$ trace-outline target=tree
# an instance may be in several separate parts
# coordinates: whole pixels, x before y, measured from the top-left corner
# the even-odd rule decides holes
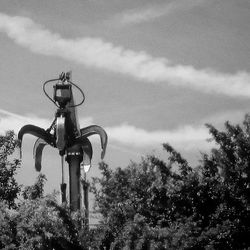
[[[71,214],[69,208],[65,206],[58,205],[55,195],[44,196],[44,187],[46,179],[45,175],[41,174],[38,177],[34,185],[24,187],[22,194],[24,199],[19,199],[18,205],[14,202],[22,188],[17,184],[15,177],[16,171],[20,164],[19,160],[14,158],[15,150],[19,148],[19,143],[15,138],[14,131],[8,131],[5,136],[0,136],[0,249],[49,249],[61,250],[62,249],[77,249],[82,250],[87,249],[86,245],[90,242],[88,230],[80,225],[84,219],[81,212]]]
[[[15,137],[15,135],[13,131],[8,131],[4,136],[0,134],[0,200],[7,202],[8,206],[13,208],[14,206],[15,208],[15,200],[17,196],[20,191],[20,184],[19,186],[16,180],[15,177],[16,172],[20,165],[20,160],[13,157],[13,153],[19,148],[19,143]]]
[[[168,144],[163,144],[163,149],[169,154],[167,163],[153,155],[142,158],[141,162],[137,163],[132,162],[129,166],[112,170],[105,162],[100,163],[101,177],[93,179],[91,187],[96,199],[95,210],[103,215],[98,228],[88,230],[82,226],[83,217],[81,212],[71,215],[68,208],[58,205],[54,197],[47,197],[43,195],[45,176],[40,176],[34,185],[26,188],[23,193],[25,199],[16,206],[13,199],[5,197],[0,205],[0,248],[9,249],[86,249],[91,245],[91,249],[153,249],[250,249],[250,139],[250,116],[247,115],[242,125],[233,125],[226,121],[224,131],[220,131],[211,125],[207,125],[213,139],[217,145],[209,154],[202,153],[199,166],[191,167],[185,159],[172,147]],[[15,145],[14,135],[7,135],[5,139],[9,142],[4,144],[1,152],[5,152],[6,158],[1,154],[3,166],[9,168],[9,159],[14,151]],[[177,165],[178,171],[174,170]],[[5,185],[7,191],[9,186]],[[13,195],[9,197],[17,197]]]
[[[22,193],[24,199],[28,199],[32,200],[40,198],[43,198],[44,194],[44,186],[47,179],[45,175],[40,173],[38,176],[36,181],[34,185],[28,186],[25,187]]]
[[[67,250],[74,249],[82,250],[86,249],[79,236],[81,232],[79,226],[77,225],[78,221],[74,215],[71,215],[68,208],[58,205],[54,197],[50,196],[42,198],[38,198],[34,200],[23,200],[15,210],[9,211],[5,205],[0,203],[0,249],[51,249],[59,250],[63,249]]]
[[[250,248],[250,192],[250,118],[247,114],[242,125],[233,125],[228,122],[225,123],[225,131],[219,131],[211,125],[207,125],[210,133],[217,146],[208,154],[201,154],[201,159],[198,167],[191,167],[185,159],[168,144],[162,145],[169,155],[169,160],[167,164],[154,156],[148,156],[139,163],[131,163],[127,168],[111,170],[106,163],[100,163],[101,178],[95,178],[92,184],[92,189],[96,198],[96,211],[100,212],[103,218],[99,227],[99,249],[116,249],[246,249]],[[178,171],[173,171],[173,166],[178,166]]]

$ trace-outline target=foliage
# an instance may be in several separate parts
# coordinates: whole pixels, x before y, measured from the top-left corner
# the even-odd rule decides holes
[[[46,180],[46,176],[40,173],[34,185],[24,187],[22,193],[23,199],[19,199],[18,203],[14,202],[21,191],[21,187],[17,183],[15,179],[15,173],[21,162],[13,157],[15,150],[19,148],[19,142],[16,140],[13,131],[8,131],[5,136],[0,136],[0,249],[56,249],[87,249],[86,245],[89,244],[89,232],[82,225],[84,218],[80,212],[71,215],[68,207],[57,205],[56,196],[44,196],[44,187]]]
[[[15,150],[19,148],[19,143],[15,138],[14,132],[12,131],[8,131],[4,136],[0,134],[0,201],[4,201],[7,203],[8,207],[12,208],[15,207],[15,199],[17,198],[18,194],[20,191],[20,187],[17,182],[15,178],[16,171],[20,164],[20,160],[13,158],[13,154]]]
[[[81,242],[87,239],[83,237],[85,228],[80,229],[79,222],[77,219],[77,215],[71,215],[68,208],[58,205],[54,197],[48,196],[47,197],[31,200],[23,200],[15,210],[8,210],[5,204],[2,203],[0,207],[0,249],[56,249],[77,249],[82,250],[86,249],[85,243]]]
[[[131,163],[127,168],[111,170],[106,163],[99,164],[102,176],[93,180],[92,187],[96,200],[96,211],[100,212],[103,217],[99,230],[99,245],[95,249],[235,249],[250,249],[250,203],[250,117],[246,116],[242,125],[233,125],[228,122],[225,123],[225,131],[219,131],[211,125],[207,125],[210,133],[217,146],[208,154],[202,154],[199,167],[194,168],[189,166],[186,160],[168,144],[162,145],[169,155],[169,162],[166,163],[154,156],[148,156],[139,163]],[[178,171],[172,170],[178,165]]]
[[[47,180],[45,175],[40,173],[38,176],[36,181],[34,185],[28,186],[25,187],[22,193],[24,199],[29,199],[33,200],[39,198],[43,198],[44,191],[44,187],[46,180]]]
[[[211,125],[207,126],[216,146],[209,154],[202,153],[199,167],[191,167],[185,159],[172,147],[168,144],[163,144],[163,149],[169,154],[167,163],[153,155],[145,157],[138,163],[133,162],[125,168],[112,169],[104,162],[100,163],[101,177],[93,179],[91,189],[95,196],[95,211],[101,213],[102,217],[99,227],[89,230],[83,226],[84,216],[81,211],[72,214],[67,207],[58,205],[54,197],[44,197],[43,190],[46,179],[44,175],[39,176],[37,182],[33,185],[24,189],[23,194],[24,200],[15,206],[15,199],[20,189],[14,178],[14,174],[19,162],[15,160],[10,164],[9,159],[18,145],[14,138],[14,134],[10,132],[4,137],[0,137],[2,171],[0,175],[4,183],[3,188],[12,195],[6,196],[0,192],[0,248],[9,249],[87,249],[90,245],[92,249],[135,249],[139,250],[146,249],[158,250],[163,249],[250,249],[250,116],[246,116],[242,125],[233,125],[226,121],[224,131],[220,131]]]

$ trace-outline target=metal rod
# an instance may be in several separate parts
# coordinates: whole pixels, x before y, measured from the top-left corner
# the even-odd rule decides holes
[[[75,145],[70,148],[68,148],[66,161],[67,160],[69,167],[69,185],[70,201],[70,205],[71,211],[76,211],[80,209],[80,197],[81,199],[80,190],[80,164],[82,160],[82,149],[79,145]]]
[[[83,173],[83,178],[81,178],[81,179],[83,194],[82,198],[83,198],[84,211],[85,215],[85,225],[87,228],[88,230],[89,226],[89,200],[88,196],[89,192],[89,184],[86,178],[86,172],[82,171]]]
[[[84,183],[83,187],[84,191],[84,199],[85,215],[85,227],[86,225],[88,229],[89,225],[89,205],[88,196],[89,184],[86,179],[86,174],[84,171]]]
[[[64,181],[64,157],[65,156],[61,155],[61,160],[62,174],[62,178],[61,189],[62,203],[65,203],[66,201],[66,187],[67,185]]]
[[[61,155],[61,160],[62,174],[62,183],[64,183],[64,157],[65,156]]]

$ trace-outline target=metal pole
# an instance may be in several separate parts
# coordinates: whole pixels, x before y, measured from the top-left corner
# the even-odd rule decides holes
[[[88,229],[89,227],[89,201],[88,197],[89,185],[88,181],[86,179],[86,174],[84,171],[84,178],[82,179],[83,193],[83,197],[85,212],[85,225]]]
[[[76,211],[80,209],[80,164],[82,160],[83,156],[82,148],[78,145],[73,145],[73,146],[67,149],[67,156],[66,161],[68,162],[69,166],[69,187],[70,205],[71,211]]]
[[[62,203],[66,203],[66,187],[67,185],[64,180],[64,157],[65,156],[61,155],[61,159],[62,173],[62,178],[61,189]]]

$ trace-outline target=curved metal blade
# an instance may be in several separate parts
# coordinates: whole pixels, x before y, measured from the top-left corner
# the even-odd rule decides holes
[[[81,144],[84,154],[83,155],[83,165],[86,166],[91,166],[91,162],[93,154],[93,151],[92,146],[90,142],[87,138],[84,138]]]
[[[107,135],[105,131],[102,127],[96,125],[93,125],[80,129],[81,134],[81,138],[84,138],[92,135],[97,134],[100,136],[101,141],[101,145],[102,149],[101,158],[103,159],[105,155],[108,139]]]
[[[41,138],[49,144],[54,146],[55,145],[55,141],[52,135],[48,132],[42,128],[39,127],[34,125],[24,125],[20,130],[18,134],[18,138],[22,143],[22,141],[24,134],[30,134],[35,136],[39,138]]]
[[[65,136],[65,116],[64,118],[61,114],[61,116],[57,117],[56,122],[56,145],[59,151],[60,151],[64,150],[66,145]]]
[[[33,149],[33,156],[35,160],[35,167],[36,171],[40,172],[41,170],[42,153],[45,146],[49,144],[48,143],[42,139],[40,138],[38,138],[35,143]]]
[[[22,153],[21,154],[22,140],[24,135],[26,134],[30,134],[42,139],[49,144],[53,146],[55,146],[55,140],[51,134],[42,128],[39,127],[34,125],[25,125],[20,129],[18,134],[18,138],[20,142],[20,157]]]

